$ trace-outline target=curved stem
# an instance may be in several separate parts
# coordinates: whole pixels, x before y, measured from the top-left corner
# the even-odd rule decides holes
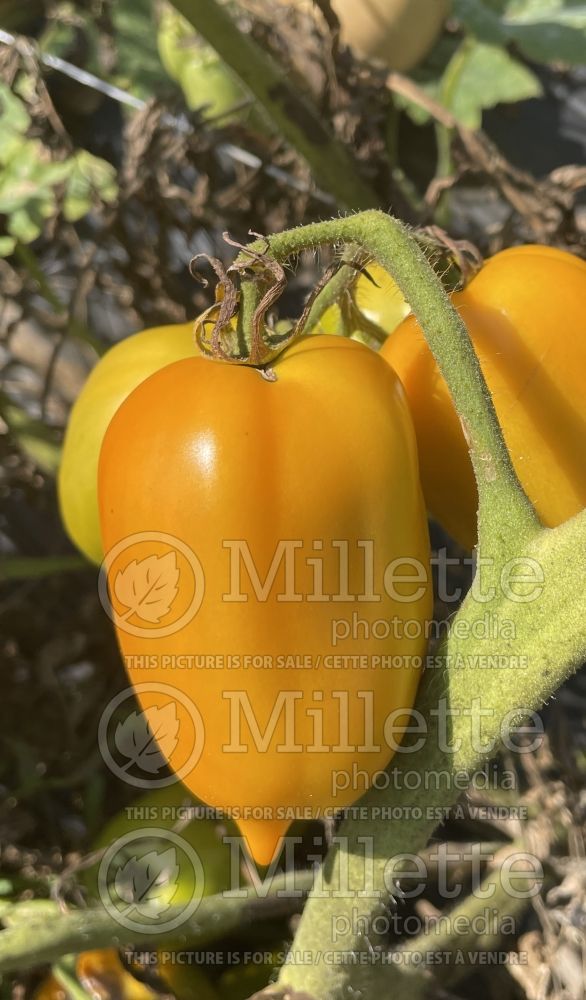
[[[413,237],[406,226],[392,217],[375,210],[343,218],[296,228],[252,244],[250,249],[267,252],[281,264],[292,255],[327,244],[356,244],[390,273],[415,314],[449,388],[469,442],[480,498],[479,535],[482,544],[490,539],[492,556],[506,548],[507,541],[513,537],[518,541],[529,537],[539,529],[539,523],[531,505],[520,485],[509,456],[492,401],[466,328],[428,262],[418,240]]]
[[[413,995],[414,980],[407,986],[402,968],[377,962],[386,952],[386,943],[377,930],[377,917],[384,917],[394,898],[389,876],[425,847],[442,813],[457,799],[463,784],[494,754],[504,733],[503,719],[509,727],[543,704],[586,656],[586,594],[581,573],[568,571],[575,553],[586,547],[586,512],[554,530],[542,529],[512,467],[496,413],[468,333],[418,243],[403,224],[375,210],[278,234],[255,246],[283,264],[291,255],[326,244],[357,244],[391,274],[415,314],[449,388],[469,440],[480,495],[479,534],[482,557],[475,580],[482,584],[466,598],[422,683],[415,708],[426,736],[415,754],[407,747],[391,761],[392,779],[384,790],[371,789],[360,801],[360,815],[345,820],[324,863],[302,917],[288,963],[281,970],[280,983],[321,1000],[343,1000],[349,996],[369,997],[381,991],[399,998]],[[526,560],[541,570],[545,584],[534,603],[519,602],[502,584],[503,569],[517,560]],[[488,652],[509,667],[478,671],[487,655],[486,641],[478,629],[488,616],[511,627],[488,637]],[[415,773],[422,779],[416,789],[405,779]]]
[[[495,596],[488,604],[466,599],[442,648],[433,658],[433,669],[426,670],[414,710],[422,745],[415,753],[406,747],[391,760],[388,786],[368,791],[360,800],[358,817],[349,816],[341,827],[307,903],[293,943],[290,963],[282,968],[279,982],[319,1000],[345,1000],[349,996],[387,996],[408,1000],[417,996],[414,981],[404,966],[384,963],[387,944],[377,931],[377,917],[383,925],[395,892],[388,879],[408,861],[411,873],[419,852],[427,846],[440,817],[453,805],[476,771],[480,773],[512,726],[543,705],[586,657],[586,592],[582,572],[569,572],[577,552],[586,552],[586,511],[554,530],[542,529],[523,550],[512,550],[541,568],[546,585],[540,598],[531,604],[518,603],[495,590],[502,564],[493,566],[490,577]],[[487,641],[476,638],[487,618],[510,626],[514,639],[503,632],[488,641],[488,655],[506,666],[483,670]]]

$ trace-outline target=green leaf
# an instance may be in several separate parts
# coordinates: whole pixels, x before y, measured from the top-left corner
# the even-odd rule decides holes
[[[169,82],[158,53],[156,41],[156,26],[154,21],[152,0],[118,0],[112,7],[111,17],[115,32],[115,42],[118,56],[116,73],[114,75],[115,82],[131,90],[136,96],[148,98],[155,94],[160,95]]]
[[[28,141],[18,133],[9,129],[3,127],[3,121],[0,116],[0,164],[4,166],[8,165],[13,158],[18,155],[22,148]]]
[[[25,106],[19,98],[15,96],[7,85],[0,81],[0,163],[7,164],[22,148],[26,142],[25,135],[30,125],[31,121]]]
[[[492,45],[467,42],[463,56],[459,51],[446,70],[441,99],[461,123],[471,128],[478,128],[481,124],[483,110],[504,103],[516,102],[541,95],[542,89],[538,79],[533,73],[502,49]]]
[[[63,204],[63,214],[65,219],[70,222],[75,222],[88,214],[92,206],[92,200],[91,195],[87,187],[78,184],[72,180],[66,193]]]
[[[468,32],[481,41],[493,44],[515,43],[521,52],[530,59],[545,64],[560,62],[569,65],[582,65],[586,60],[586,4],[581,0],[454,0],[454,13]]]
[[[88,213],[91,209],[96,197],[107,203],[111,203],[116,200],[118,193],[118,188],[115,168],[107,162],[94,156],[83,149],[74,155],[63,205],[63,211],[65,218],[69,221],[76,221]]]
[[[570,66],[582,66],[586,60],[586,17],[582,25],[543,21],[532,24],[508,24],[509,37],[518,45],[521,52],[529,58],[542,63],[555,63],[560,62]]]
[[[503,43],[506,39],[506,34],[502,26],[498,11],[493,10],[482,0],[454,0],[454,14],[466,29],[477,38],[488,43],[495,44]]]
[[[0,82],[0,114],[2,121],[2,130],[8,129],[14,132],[22,134],[26,133],[31,123],[30,117],[23,102],[13,93],[7,84]]]
[[[203,109],[206,117],[214,118],[229,115],[232,110],[246,100],[247,95],[237,79],[211,46],[207,44],[186,19],[170,6],[163,6],[160,13],[157,41],[158,49],[162,63],[170,78],[181,86],[189,110]]]
[[[43,217],[38,209],[38,205],[31,201],[26,207],[19,208],[11,212],[7,226],[10,234],[18,240],[26,244],[34,241],[41,234],[43,225]]]
[[[39,183],[45,188],[57,186],[67,179],[72,169],[72,165],[71,160],[68,160],[39,163],[34,173]]]
[[[523,21],[552,20],[571,23],[584,17],[586,10],[586,5],[583,0],[508,0],[503,13],[506,20],[510,18]]]
[[[30,212],[33,202],[39,203],[41,217],[45,217],[52,212],[54,206],[53,187],[63,181],[71,171],[71,165],[69,161],[52,162],[46,159],[46,152],[40,142],[25,140],[6,165],[4,172],[0,177],[0,213],[9,214],[27,207]]]

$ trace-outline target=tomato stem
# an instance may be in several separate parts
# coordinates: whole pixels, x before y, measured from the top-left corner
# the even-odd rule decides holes
[[[371,789],[360,801],[360,818],[349,817],[339,830],[303,914],[292,948],[292,961],[281,970],[280,983],[323,1000],[342,1000],[349,996],[391,995],[397,1000],[416,997],[426,984],[409,967],[377,960],[388,950],[388,942],[377,931],[393,904],[393,891],[388,880],[389,869],[397,872],[427,845],[440,816],[458,798],[462,776],[468,781],[494,753],[509,729],[545,702],[586,656],[586,594],[583,583],[583,561],[576,567],[576,553],[586,550],[586,511],[553,530],[542,528],[515,475],[487,386],[465,326],[414,237],[403,224],[377,211],[360,215],[309,226],[270,237],[270,251],[280,263],[293,254],[325,244],[352,243],[362,248],[390,273],[414,311],[452,395],[470,442],[480,499],[480,554],[473,585],[424,677],[415,708],[426,735],[420,750],[393,758],[388,787]],[[540,574],[543,586],[528,604],[505,587],[507,568],[525,562]],[[500,627],[489,639],[489,656],[509,667],[479,670],[488,653],[481,629],[488,613]],[[418,786],[411,783],[414,773],[421,777]],[[502,623],[510,626],[510,635],[501,630]],[[347,895],[337,890],[342,879]]]
[[[106,947],[119,947],[124,944],[139,944],[144,947],[159,946],[169,940],[169,936],[161,933],[154,910],[151,921],[144,924],[144,931],[125,931],[119,919],[119,911],[114,907],[98,905],[76,910],[63,910],[59,903],[46,900],[26,900],[19,902],[1,902],[0,912],[4,921],[10,925],[0,934],[0,974],[27,970],[59,959],[63,956]],[[273,875],[257,888],[248,888],[241,894],[231,896],[223,892],[202,898],[192,917],[181,920],[186,908],[180,905],[165,912],[167,919],[176,913],[178,930],[170,933],[172,941],[196,949],[207,946],[242,927],[250,927],[251,920],[261,916],[273,900],[288,895],[295,908],[311,886],[314,872],[310,870]]]
[[[470,444],[471,455],[478,484],[480,502],[479,521],[480,544],[490,543],[491,554],[495,556],[495,545],[505,551],[511,537],[518,542],[540,530],[538,519],[519,482],[508,453],[492,400],[466,328],[429,263],[421,246],[422,236],[414,234],[400,221],[382,212],[374,210],[342,218],[297,228],[248,245],[248,251],[262,252],[282,265],[293,255],[328,244],[334,246],[345,244],[360,248],[390,273],[416,316],[449,388]],[[255,297],[242,300],[242,323],[245,330],[251,322],[250,310]],[[438,243],[431,237],[431,246],[435,249]],[[248,282],[243,278],[243,290]]]

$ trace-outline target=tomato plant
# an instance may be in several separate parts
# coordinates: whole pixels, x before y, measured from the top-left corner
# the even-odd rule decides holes
[[[67,426],[58,478],[58,491],[61,514],[68,533],[79,549],[93,562],[100,563],[103,554],[100,537],[97,498],[97,473],[99,452],[105,431],[111,418],[120,404],[141,381],[166,364],[198,353],[193,334],[193,323],[185,323],[154,328],[138,333],[118,343],[103,356],[92,371],[72,409]]]
[[[586,299],[586,263],[568,253],[548,247],[529,245],[508,249],[488,260],[464,291],[455,293],[451,299],[465,322],[494,403],[508,449],[519,479],[545,527],[555,527],[586,507],[586,462],[584,458],[586,419],[583,374],[586,363],[586,340],[584,336],[584,303]],[[478,495],[466,437],[448,389],[415,318],[409,317],[388,339],[381,352],[401,378],[408,397],[418,440],[422,485],[429,510],[460,543],[470,548],[475,544]]]
[[[131,538],[144,534],[140,561],[130,545],[127,566],[119,558],[109,562],[109,582],[120,644],[132,683],[171,680],[166,664],[194,654],[210,660],[202,669],[181,670],[180,688],[198,708],[206,728],[199,763],[183,779],[190,790],[211,805],[233,810],[256,858],[266,864],[296,811],[341,808],[358,797],[354,780],[335,789],[334,773],[350,773],[355,763],[371,778],[392,756],[382,732],[389,712],[412,707],[426,643],[425,622],[431,612],[426,518],[420,492],[414,434],[400,381],[376,353],[360,344],[337,337],[315,336],[300,339],[278,357],[271,382],[257,370],[200,357],[169,365],[145,381],[122,403],[106,431],[99,464],[99,503],[104,551],[125,553]],[[235,737],[231,706],[244,688],[262,729],[288,692],[293,695],[294,743],[285,729],[287,713],[279,715],[270,746],[247,741],[239,751],[226,752]],[[185,547],[197,556],[205,577],[205,591],[199,610],[191,615],[193,581],[182,565],[172,568],[172,580],[156,576],[163,540],[174,537],[183,559]],[[160,615],[141,605],[128,579],[141,563],[145,568],[145,602],[154,602],[158,591],[177,594],[172,607],[162,598]],[[418,567],[416,581],[383,584],[386,570],[409,558]],[[375,622],[412,619],[413,631],[381,636]],[[372,708],[372,741],[364,736],[364,702]],[[373,582],[365,581],[364,566],[372,545]],[[343,657],[364,656],[368,668],[359,670]],[[358,608],[362,625],[351,635],[349,622]],[[141,698],[147,718],[157,700]],[[151,619],[150,632],[138,627],[142,618]],[[376,585],[378,596],[368,597],[364,590]],[[320,714],[322,730],[315,730],[315,711]],[[246,811],[258,809],[260,820]]]

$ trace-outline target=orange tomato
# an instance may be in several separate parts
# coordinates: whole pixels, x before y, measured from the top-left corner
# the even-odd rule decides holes
[[[170,764],[199,799],[232,812],[258,861],[267,864],[291,820],[342,808],[356,799],[393,755],[384,731],[388,714],[412,707],[426,645],[425,623],[431,611],[428,538],[411,421],[400,381],[375,352],[351,340],[317,335],[294,342],[274,363],[275,381],[267,381],[258,370],[200,358],[176,362],[147,379],[120,405],[105,435],[99,466],[100,517],[114,617],[127,668],[147,717],[170,700],[169,687],[196,706],[205,730],[197,762],[189,766],[194,731],[181,725]],[[146,690],[153,681],[167,686],[164,694]]]
[[[554,248],[530,245],[508,249],[488,260],[464,291],[453,294],[452,300],[466,324],[489,389],[513,464],[521,483],[544,525],[553,528],[586,507],[586,394],[584,384],[586,365],[586,263],[573,255]],[[408,398],[417,436],[422,485],[428,509],[455,539],[470,549],[476,542],[477,489],[465,437],[447,387],[415,318],[411,316],[392,333],[380,352],[401,378]]]

